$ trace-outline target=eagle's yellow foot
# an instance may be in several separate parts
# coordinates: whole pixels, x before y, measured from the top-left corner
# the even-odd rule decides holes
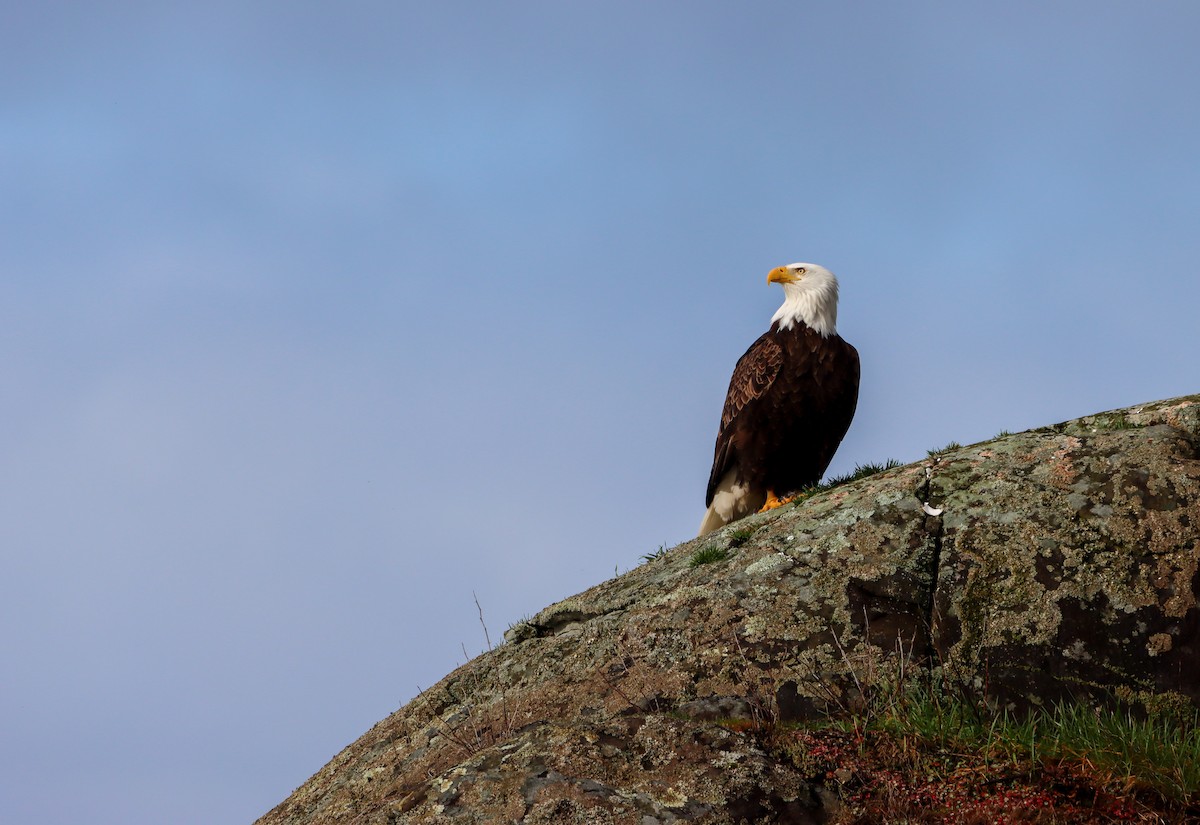
[[[794,495],[779,499],[773,491],[768,490],[766,503],[762,507],[759,512],[766,512],[770,510],[775,509],[793,501],[797,497]]]

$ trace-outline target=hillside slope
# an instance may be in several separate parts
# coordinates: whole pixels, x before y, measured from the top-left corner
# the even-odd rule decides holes
[[[585,822],[821,822],[836,810],[837,798],[798,757],[779,758],[744,728],[806,720],[855,703],[872,682],[921,667],[1015,712],[1064,700],[1151,707],[1164,702],[1200,704],[1200,396],[1190,396],[1097,415],[942,452],[926,460],[880,473],[731,525],[562,602],[509,630],[506,643],[469,662],[365,733],[258,823]]]

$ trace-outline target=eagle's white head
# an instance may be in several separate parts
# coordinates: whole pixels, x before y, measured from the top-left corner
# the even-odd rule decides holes
[[[784,291],[784,302],[771,318],[772,323],[778,322],[781,330],[789,329],[799,320],[825,338],[836,333],[838,282],[835,276],[825,268],[811,263],[794,263],[773,269],[767,276],[767,283],[780,283]]]

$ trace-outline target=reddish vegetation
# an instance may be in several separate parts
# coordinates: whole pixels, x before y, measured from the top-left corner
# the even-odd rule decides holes
[[[1200,807],[1193,805],[1186,811],[1157,795],[1112,787],[1105,777],[1091,773],[1085,760],[1038,765],[988,762],[984,755],[947,753],[879,731],[868,732],[861,738],[837,729],[783,733],[776,744],[801,761],[812,778],[838,794],[844,807],[832,820],[837,825],[881,825],[887,823],[954,823],[958,825],[1085,825],[1115,823],[1151,824],[1200,822]]]

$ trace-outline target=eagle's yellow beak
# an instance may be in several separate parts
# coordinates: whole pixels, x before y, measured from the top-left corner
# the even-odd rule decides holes
[[[775,267],[768,275],[767,280],[768,284],[774,283],[787,284],[795,283],[800,278],[791,270],[785,266]]]

